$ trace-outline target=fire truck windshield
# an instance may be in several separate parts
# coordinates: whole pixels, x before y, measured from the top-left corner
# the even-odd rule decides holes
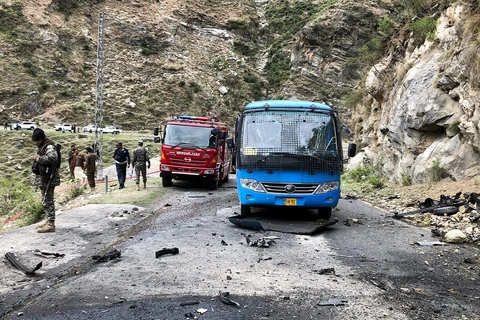
[[[211,131],[212,129],[208,127],[189,126],[179,125],[167,125],[165,133],[164,142],[165,145],[176,146],[188,146],[202,148],[206,148],[213,146],[208,144],[210,144]]]

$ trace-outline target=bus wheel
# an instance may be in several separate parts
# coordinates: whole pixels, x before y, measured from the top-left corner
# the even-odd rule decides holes
[[[318,210],[318,214],[320,219],[329,220],[331,218],[332,212],[332,208],[330,207],[320,207],[316,210]]]
[[[241,214],[242,216],[246,216],[250,215],[251,211],[251,206],[241,204]]]
[[[170,177],[162,177],[162,183],[163,187],[169,187],[173,185],[172,178]]]

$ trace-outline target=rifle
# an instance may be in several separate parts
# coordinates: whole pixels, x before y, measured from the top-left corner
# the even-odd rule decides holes
[[[45,203],[46,195],[53,179],[53,177],[55,173],[60,166],[61,160],[61,156],[60,152],[62,145],[57,143],[56,147],[57,157],[57,163],[54,164],[48,167],[47,166],[47,171],[49,174],[49,178],[46,187],[43,191],[42,200],[42,205],[46,204]]]

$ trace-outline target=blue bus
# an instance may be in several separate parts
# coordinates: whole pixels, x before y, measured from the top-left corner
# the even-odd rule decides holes
[[[291,100],[267,100],[248,103],[236,121],[236,178],[238,195],[241,206],[241,216],[249,216],[252,207],[301,207],[318,209],[319,218],[330,220],[333,208],[337,205],[340,195],[340,176],[343,169],[343,154],[338,113],[329,106],[318,102]],[[356,146],[352,144],[348,147],[349,157],[354,155]]]

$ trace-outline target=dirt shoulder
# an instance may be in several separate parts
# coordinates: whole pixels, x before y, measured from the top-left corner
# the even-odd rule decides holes
[[[361,192],[350,190],[343,190],[344,197],[349,196],[353,196],[385,211],[387,215],[394,216],[395,213],[403,213],[412,211],[420,208],[419,204],[423,203],[428,197],[436,201],[440,200],[442,196],[452,197],[460,193],[460,200],[470,193],[480,193],[480,179],[470,179],[472,180],[454,181],[443,180],[436,182],[404,186],[391,184],[387,184],[384,188],[376,190],[372,192]],[[419,213],[407,216],[402,219],[415,225],[422,226],[429,226],[434,234],[442,238],[450,231],[454,230],[458,230],[465,234],[465,239],[458,242],[480,243],[480,229],[479,208],[474,204],[470,204],[470,208],[463,206],[459,207],[458,213],[451,215],[435,215],[431,213]]]

